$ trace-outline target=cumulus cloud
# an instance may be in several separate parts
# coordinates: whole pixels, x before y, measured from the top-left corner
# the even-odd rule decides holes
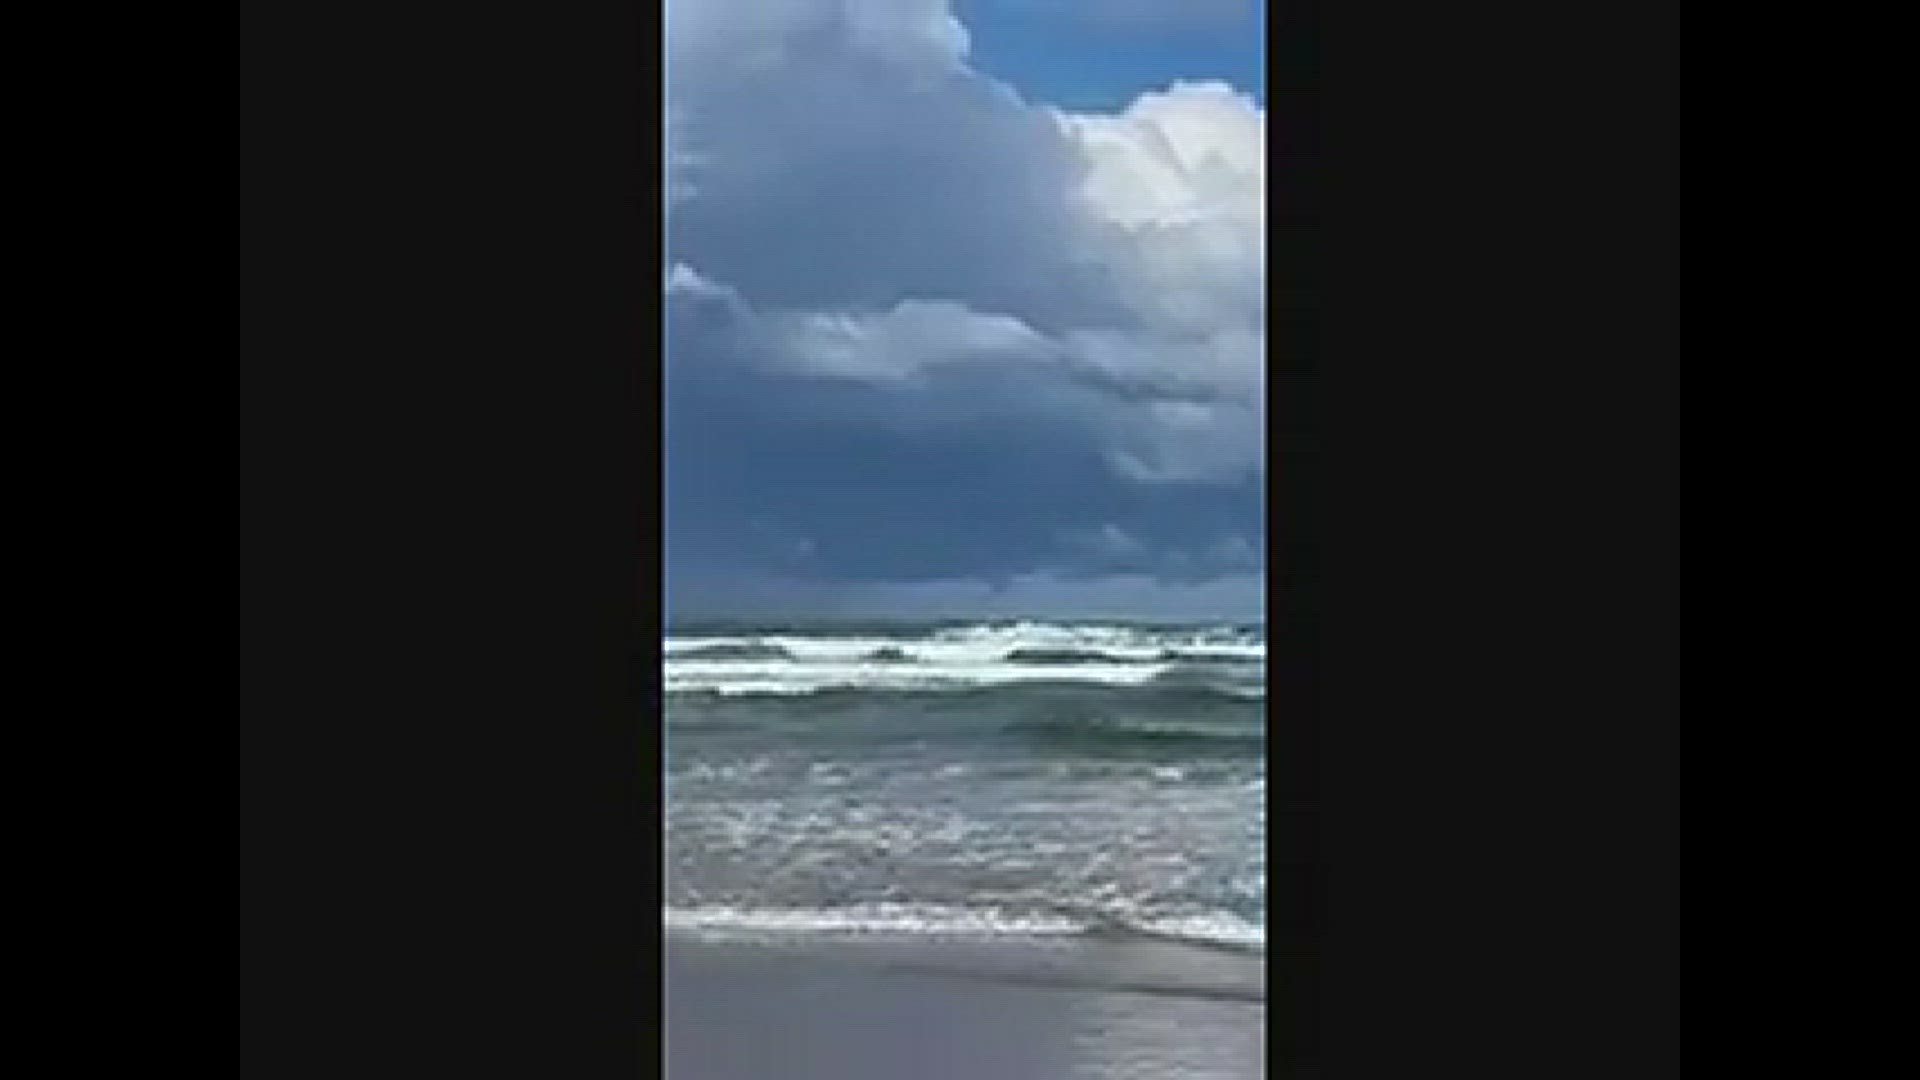
[[[792,369],[821,376],[874,379],[906,378],[932,365],[994,357],[1045,356],[1049,342],[1019,320],[1009,316],[978,313],[961,303],[945,300],[905,300],[883,313],[868,315],[826,312],[812,312],[778,318],[768,327],[769,345]]]
[[[1099,536],[1104,525],[1157,549],[1195,550],[1257,522],[1264,390],[1264,117],[1254,101],[1221,83],[1176,83],[1111,114],[1070,113],[1030,101],[968,66],[968,34],[944,0],[668,0],[668,296],[669,516],[719,529],[743,505],[788,503],[775,478],[832,505],[852,474],[867,473],[866,495],[836,505],[869,521],[936,520],[955,489],[972,490],[958,469],[1007,485],[1052,480],[1063,505],[982,491],[957,498],[1025,517],[971,537],[1008,574],[1051,572],[1042,560],[1070,554],[1060,535]],[[886,550],[890,529],[877,528],[869,545],[875,574],[937,578],[939,566]],[[816,467],[751,470],[728,461],[813,447]],[[1173,521],[1168,508],[1198,503],[1213,511]],[[795,523],[821,536],[833,523]]]

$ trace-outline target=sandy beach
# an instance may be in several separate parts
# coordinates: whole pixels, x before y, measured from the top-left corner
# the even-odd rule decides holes
[[[666,1075],[672,1080],[1057,1080],[1242,1080],[1263,1075],[1264,962],[1261,956],[1158,940],[1090,937],[1052,940],[922,940],[812,939],[721,941],[676,934],[669,937],[666,961]]]

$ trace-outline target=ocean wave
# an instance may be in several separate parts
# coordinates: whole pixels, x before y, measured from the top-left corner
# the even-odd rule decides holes
[[[1011,740],[1039,748],[1174,748],[1183,744],[1197,750],[1256,750],[1264,743],[1266,715],[1261,689],[1228,682],[1146,680],[1126,685],[1038,679],[1003,684],[953,686],[934,694],[909,684],[885,686],[784,686],[764,693],[737,682],[724,689],[676,692],[666,714],[676,731],[711,730],[717,725],[760,728],[788,739],[937,742],[956,739],[968,743]]]
[[[1018,720],[1007,725],[1007,730],[1025,739],[1044,744],[1079,748],[1108,747],[1123,748],[1129,746],[1229,750],[1264,746],[1266,739],[1264,728],[1259,726],[1126,717],[1066,717]]]
[[[1030,619],[905,621],[833,619],[802,621],[762,620],[674,619],[666,631],[671,638],[733,638],[765,636],[884,639],[898,641],[921,640],[1025,640],[1133,642],[1155,640],[1170,643],[1218,643],[1231,645],[1264,642],[1264,628],[1254,624],[1165,624],[1053,621]]]
[[[1227,628],[1154,628],[1028,623],[846,629],[738,626],[675,634],[667,643],[667,926],[679,933],[741,937],[851,937],[1140,938],[1235,949],[1263,948],[1264,645],[1258,632]]]
[[[710,905],[665,909],[666,930],[718,937],[747,938],[813,937],[934,938],[1021,938],[1138,937],[1241,951],[1265,951],[1265,927],[1224,911],[1148,914],[1061,905],[1057,909],[1016,911],[993,907],[961,907],[944,905],[880,903],[838,907],[798,908],[759,908]]]
[[[1258,663],[1265,662],[1264,647],[1235,650],[1193,650],[1171,649],[1163,650],[1157,658],[1169,662],[1209,664],[1239,664],[1251,662]]]
[[[799,696],[838,690],[932,692],[966,690],[1020,683],[1074,682],[1121,687],[1146,685],[1163,672],[1163,666],[1134,664],[942,664],[924,658],[912,663],[864,660],[852,663],[758,664],[725,662],[668,664],[665,689],[670,693],[706,692],[727,695]]]
[[[1212,664],[1174,663],[1159,668],[1150,681],[1156,687],[1166,689],[1187,689],[1228,695],[1247,700],[1265,700],[1265,665],[1242,665],[1224,666]]]
[[[1066,665],[1083,664],[1117,664],[1153,662],[1157,657],[1130,655],[1090,649],[1032,647],[1011,649],[1002,655],[1002,660],[1009,663]]]
[[[1032,682],[1075,682],[1115,686],[1139,686],[1169,680],[1230,686],[1244,696],[1258,696],[1264,672],[1265,644],[1252,632],[1220,628],[1146,629],[1110,626],[1014,623],[926,627],[912,635],[879,636],[869,633],[760,633],[730,636],[674,636],[666,640],[665,687],[667,692],[792,696],[841,689],[935,692]]]
[[[780,646],[800,658],[847,659],[884,647],[915,647],[941,659],[995,658],[1010,650],[1031,648],[1096,649],[1131,657],[1150,658],[1165,650],[1207,650],[1227,656],[1264,657],[1264,635],[1256,631],[1227,627],[1148,628],[1081,624],[1020,622],[927,626],[912,630],[897,628],[884,631],[874,627],[797,629],[792,627],[738,628],[731,632],[673,630],[665,636],[670,651],[677,645],[764,643]]]
[[[1110,688],[1055,684],[925,694],[912,691],[824,690],[802,695],[689,694],[674,698],[667,710],[670,745],[696,745],[695,740],[723,740],[732,748],[775,744],[799,753],[837,756],[910,753],[951,765],[937,754],[1012,753],[1009,767],[1021,776],[1061,761],[1130,762],[1145,759],[1162,765],[1259,760],[1266,748],[1266,703],[1230,689],[1195,687]]]
[[[1088,677],[1089,673],[1040,668],[958,674],[900,663],[888,671],[818,671],[812,672],[762,671],[747,673],[678,672],[669,675],[666,688],[670,697],[683,700],[706,698],[787,698],[837,700],[863,694],[884,697],[903,695],[1017,693],[1024,690],[1047,691],[1076,686],[1092,691],[1184,690],[1247,702],[1262,702],[1265,697],[1264,677],[1240,678],[1212,673],[1155,669],[1123,673],[1107,672],[1105,677]]]
[[[724,934],[789,935],[950,936],[1017,936],[1050,937],[1075,935],[1087,927],[1063,916],[1010,913],[990,908],[971,909],[939,905],[881,903],[840,908],[746,908],[721,905],[666,909],[665,926],[671,930]]]
[[[675,661],[700,660],[761,661],[791,661],[796,658],[785,647],[756,641],[736,642],[724,641],[670,648],[665,655],[670,665]]]

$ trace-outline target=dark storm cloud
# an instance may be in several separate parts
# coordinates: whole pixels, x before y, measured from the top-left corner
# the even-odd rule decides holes
[[[1260,535],[1260,266],[1248,200],[1257,116],[1224,89],[1183,87],[1114,117],[1073,118],[1029,103],[964,65],[964,33],[933,0],[788,0],[729,22],[726,3],[670,9],[667,522],[670,596],[683,610],[763,602],[807,607],[1042,603],[1099,608],[1217,603],[1221,582],[1258,580]]]

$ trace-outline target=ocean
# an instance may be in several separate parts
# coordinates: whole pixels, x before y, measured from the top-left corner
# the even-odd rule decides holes
[[[1027,621],[1021,622],[836,625],[676,624],[665,638],[667,925],[675,933],[719,939],[1165,939],[1241,951],[1265,948],[1265,634],[1258,626],[1157,627]]]

